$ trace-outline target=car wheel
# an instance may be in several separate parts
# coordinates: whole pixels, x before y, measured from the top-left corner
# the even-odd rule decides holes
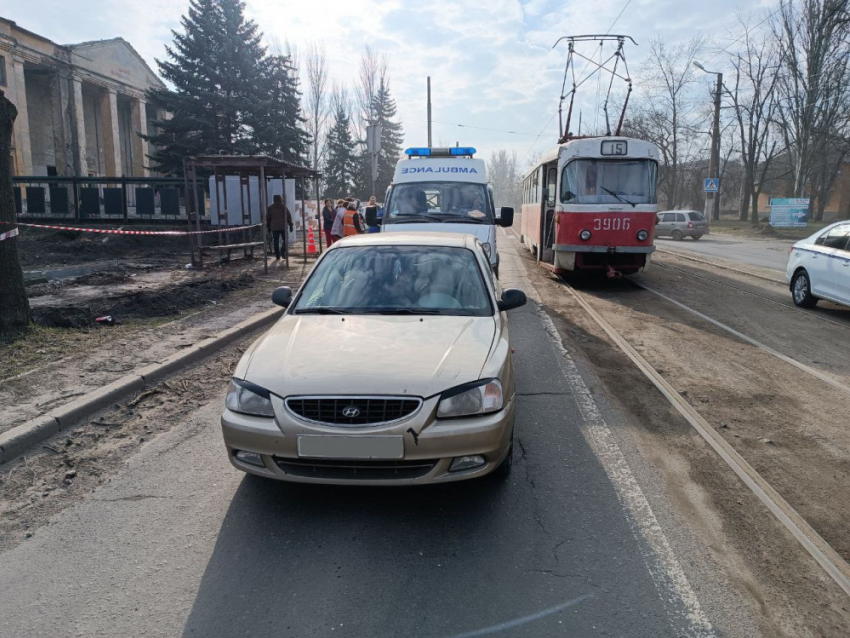
[[[698,240],[703,236],[701,235],[695,235],[691,237],[694,241]]]
[[[793,300],[796,306],[803,308],[813,308],[819,300],[811,294],[811,287],[809,277],[805,270],[800,270],[793,278],[791,287]]]
[[[493,473],[497,477],[502,479],[506,478],[511,474],[513,459],[513,443],[512,443],[506,456]]]
[[[677,229],[672,231],[671,236],[674,240],[679,241],[683,240],[683,233],[679,230]]]

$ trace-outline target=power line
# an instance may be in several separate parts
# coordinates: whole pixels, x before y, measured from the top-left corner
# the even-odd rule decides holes
[[[479,130],[498,132],[502,133],[526,136],[534,137],[536,134],[528,133],[484,127],[474,126],[456,123],[449,123],[432,120],[432,122],[446,125]]]

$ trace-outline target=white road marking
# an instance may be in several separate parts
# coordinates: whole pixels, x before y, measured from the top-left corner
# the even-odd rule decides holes
[[[525,266],[516,254],[516,242],[512,242],[513,251],[502,253],[502,259],[508,258],[520,274],[519,279],[525,286],[527,295],[538,304],[538,313],[558,354],[559,365],[573,394],[584,421],[581,432],[602,465],[614,486],[619,499],[629,513],[635,528],[652,550],[652,555],[643,555],[646,565],[662,600],[666,603],[670,602],[670,589],[684,607],[690,636],[703,638],[716,635],[710,622],[705,614],[652,509],[606,423],[575,364],[564,347],[556,327],[549,316],[542,308],[541,298],[529,278]],[[673,609],[668,605],[668,611],[672,613]]]
[[[589,593],[539,612],[508,621],[482,629],[454,635],[452,638],[477,638],[496,634],[540,619],[558,612],[573,606],[593,596],[593,594]]]

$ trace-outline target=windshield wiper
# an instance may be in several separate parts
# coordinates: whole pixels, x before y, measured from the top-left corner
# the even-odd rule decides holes
[[[385,315],[432,315],[441,314],[439,310],[426,308],[386,308],[384,309],[376,309],[368,311],[378,314]]]
[[[622,202],[629,204],[634,208],[637,204],[626,199],[622,197],[615,192],[605,187],[601,187],[603,190],[612,195]]]
[[[415,215],[400,215],[399,218],[390,220],[390,223],[414,223],[421,222],[422,220],[439,222],[443,221],[441,218],[434,215],[424,214],[417,214]]]
[[[308,307],[308,308],[295,309],[295,314],[316,314],[325,315],[332,314],[336,315],[345,314],[350,314],[347,310],[330,307]]]
[[[453,216],[441,219],[446,223],[473,223],[478,224],[487,223],[487,219],[478,219],[470,217],[460,216]]]

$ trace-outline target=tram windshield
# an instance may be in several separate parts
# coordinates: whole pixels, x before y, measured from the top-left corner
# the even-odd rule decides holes
[[[570,162],[563,168],[560,193],[562,203],[579,204],[628,204],[634,206],[638,204],[657,204],[656,189],[656,179],[657,167],[655,162],[650,160],[613,160],[579,159]]]

